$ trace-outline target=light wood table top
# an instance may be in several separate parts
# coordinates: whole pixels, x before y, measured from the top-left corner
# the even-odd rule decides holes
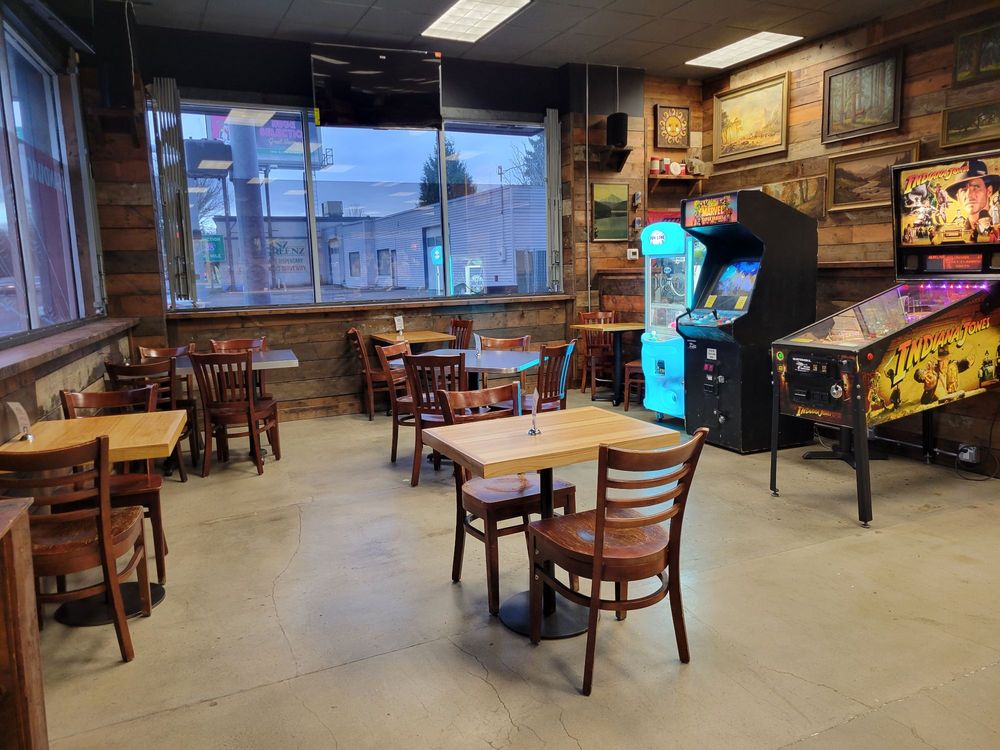
[[[110,444],[110,462],[117,462],[169,457],[186,423],[187,411],[177,410],[89,417],[66,420],[41,421],[31,426],[34,441],[14,440],[0,445],[0,452],[26,452],[57,449],[88,442],[102,435],[108,435]]]
[[[527,432],[531,425],[531,415],[432,428],[422,431],[423,442],[483,477],[492,477],[552,468],[597,459],[601,443],[631,449],[654,449],[680,444],[680,436],[677,431],[595,407],[582,407],[538,413],[537,420],[541,435],[529,436]]]
[[[594,330],[609,333],[645,330],[645,324],[640,322],[619,322],[617,323],[603,323],[575,324],[571,325],[571,329],[590,330]]]
[[[485,372],[489,374],[506,375],[514,375],[538,366],[540,353],[536,351],[524,351],[493,349],[483,349],[477,358],[475,349],[440,349],[421,353],[413,356],[448,355],[463,354],[466,372]],[[398,366],[402,366],[402,360],[397,360]]]
[[[404,330],[401,336],[394,331],[384,332],[371,334],[371,338],[376,341],[391,345],[392,344],[407,342],[413,345],[417,344],[438,343],[446,343],[455,340],[455,335],[429,330]]]
[[[299,362],[293,350],[289,349],[276,349],[265,351],[255,351],[252,355],[253,371],[274,369],[293,368],[299,366]],[[188,356],[178,356],[176,360],[176,371],[180,374],[193,373],[193,368]]]

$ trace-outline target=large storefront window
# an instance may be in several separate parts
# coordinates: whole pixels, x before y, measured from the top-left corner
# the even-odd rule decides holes
[[[548,290],[548,212],[545,130],[539,126],[452,124],[445,131],[312,126],[303,112],[185,102],[180,109],[193,251],[194,304],[202,308],[425,299],[453,295],[531,294]]]
[[[68,185],[62,137],[62,125],[58,111],[55,76],[26,48],[6,32],[5,39],[9,104],[5,108],[9,141],[20,176],[15,192],[19,190],[23,203],[20,237],[22,246],[24,287],[29,306],[37,316],[34,328],[67,322],[80,317],[74,244],[70,229]]]

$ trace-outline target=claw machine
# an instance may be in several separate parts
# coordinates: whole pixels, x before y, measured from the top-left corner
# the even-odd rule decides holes
[[[645,261],[645,331],[641,337],[642,347],[641,359],[645,383],[644,405],[661,419],[665,416],[684,420],[684,356],[683,341],[676,329],[676,319],[689,308],[705,254],[704,246],[683,230],[678,222],[663,221],[647,225],[641,235],[641,246]]]
[[[1000,197],[1000,151],[894,166],[892,171],[893,237],[898,285],[772,343],[774,374],[773,411],[839,428],[840,440],[834,450],[806,453],[806,459],[842,459],[855,470],[859,520],[867,528],[872,518],[868,439],[879,425],[913,414],[922,414],[923,450],[928,461],[935,453],[932,409],[976,396],[998,385],[997,363],[1000,356],[1000,235],[993,227]],[[771,452],[771,492],[777,496],[776,451]]]

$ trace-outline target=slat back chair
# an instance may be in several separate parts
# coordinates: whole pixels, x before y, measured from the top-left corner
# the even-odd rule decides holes
[[[531,339],[530,335],[508,338],[492,337],[480,335],[479,337],[481,348],[485,350],[488,349],[512,351],[528,351],[530,345]],[[484,372],[480,374],[480,385],[484,388],[489,386],[488,374]],[[516,376],[523,392],[525,389],[525,377],[523,371]]]
[[[457,353],[453,355],[404,355],[404,366],[406,371],[409,396],[413,398],[413,405],[415,433],[415,444],[411,477],[411,486],[418,485],[422,456],[422,428],[444,424],[443,407],[438,400],[437,395],[440,390],[450,391],[467,390],[467,380],[463,354]],[[435,470],[440,470],[440,455],[435,451],[433,455]]]
[[[150,347],[138,346],[139,357],[141,361],[164,359],[164,358],[185,356],[192,352],[196,351],[196,344],[192,342],[188,344],[175,347]]]
[[[107,596],[123,661],[130,661],[135,657],[119,584],[136,570],[143,616],[150,616],[151,604],[141,508],[136,506],[112,508],[110,494],[109,438],[102,435],[91,442],[55,450],[0,454],[0,489],[9,494],[31,496],[35,506],[48,507],[51,513],[30,515],[33,560],[40,625],[43,604],[76,600],[95,595]],[[96,568],[104,570],[101,582],[66,591],[65,576]],[[55,593],[42,592],[41,577],[55,577],[62,582]],[[116,560],[131,550],[132,554],[124,568],[119,572]]]
[[[254,385],[254,374],[251,350],[246,349],[241,352],[231,352],[190,355],[202,400],[204,416],[204,451],[202,476],[208,476],[212,449],[211,438],[217,438],[219,458],[224,461],[229,459],[228,441],[230,437],[249,437],[252,455],[259,475],[263,473],[263,455],[260,443],[260,434],[266,432],[277,461],[281,459],[277,405],[273,399],[261,398]],[[228,427],[241,425],[247,428],[246,432],[228,433]]]
[[[220,340],[210,339],[210,345],[212,353],[226,353],[261,352],[268,351],[267,336],[232,339]],[[265,373],[258,369],[254,374],[254,382],[257,384],[258,399],[269,399],[273,397],[266,391]]]
[[[153,533],[153,547],[159,584],[165,583],[167,546],[164,529],[160,492],[162,488],[162,478],[155,473],[153,459],[148,459],[144,462],[144,471],[138,472],[125,465],[116,465],[115,472],[110,479],[112,505],[116,507],[141,506],[144,510],[144,514],[150,521]],[[121,390],[98,392],[77,392],[61,391],[60,396],[65,419],[74,419],[79,417],[155,411],[158,402],[159,386],[156,382]]]
[[[457,582],[461,579],[466,534],[486,544],[487,588],[488,607],[491,615],[499,612],[499,564],[498,543],[499,537],[526,532],[530,513],[540,513],[540,489],[537,474],[494,477],[488,479],[475,478],[456,462],[455,467],[456,501],[456,519],[452,579]],[[439,391],[437,400],[445,406],[443,413],[446,425],[492,420],[522,415],[520,383],[513,383],[472,391]],[[553,482],[554,506],[571,512],[575,512],[575,486],[557,479]],[[500,522],[520,518],[520,523],[501,527]],[[482,520],[482,531],[473,524],[478,519]]]
[[[200,448],[198,439],[197,400],[194,394],[193,379],[193,373],[188,372],[177,377],[184,387],[175,394],[176,408],[188,410],[188,423],[185,430],[194,436],[191,440],[191,448],[192,462],[197,463]],[[174,347],[138,347],[140,363],[147,363],[171,358],[186,356],[196,351],[196,342]]]
[[[360,373],[362,378],[363,391],[362,395],[370,421],[375,417],[374,396],[376,392],[388,394],[391,410],[393,391],[405,387],[405,371],[401,369],[387,371],[377,363],[373,367],[367,346],[361,333],[356,327],[352,327],[345,333],[358,359]]]
[[[539,395],[539,410],[554,410],[566,408],[567,390],[567,380],[573,352],[576,344],[576,338],[567,343],[559,345],[542,345],[539,352],[539,364],[536,387]],[[533,394],[526,394],[524,398],[524,410],[531,411],[533,407]]]
[[[400,426],[412,427],[415,423],[415,416],[412,397],[408,394],[405,367],[392,367],[393,362],[402,362],[405,356],[411,355],[411,348],[409,343],[404,341],[393,345],[375,347],[380,367],[380,371],[387,380],[400,383],[401,387],[397,386],[389,389],[389,395],[392,423],[391,462],[395,464],[397,456],[398,431]]]
[[[156,410],[176,410],[183,407],[188,413],[185,428],[175,448],[174,459],[178,467],[182,482],[187,482],[187,474],[182,458],[180,443],[184,438],[188,438],[193,462],[197,461],[198,448],[196,420],[191,402],[178,398],[181,382],[176,373],[176,357],[169,357],[145,362],[141,364],[127,364],[106,362],[105,366],[112,390],[120,390],[157,384]]]
[[[450,325],[449,333],[455,337],[449,348],[460,349],[467,349],[471,347],[473,324],[473,320],[452,319]]]
[[[669,597],[679,657],[686,664],[690,658],[681,599],[679,560],[682,526],[689,492],[708,430],[702,426],[684,445],[662,450],[640,451],[600,446],[596,510],[532,523],[529,527],[532,643],[540,640],[543,581],[549,583],[559,594],[590,609],[583,686],[584,695],[591,692],[598,615],[600,610],[615,611],[619,620],[625,619],[627,611],[647,607]],[[592,580],[589,596],[571,590],[544,572],[544,560]],[[628,582],[657,577],[661,585],[654,591],[629,600]],[[615,599],[601,599],[601,581],[615,582]],[[669,529],[661,526],[669,520]]]
[[[598,372],[609,376],[613,363],[613,334],[594,330],[583,329],[581,352],[585,363],[581,383],[581,393],[585,392],[588,381],[590,382],[592,401],[594,397],[593,391],[597,380],[610,380],[611,378],[598,378]],[[615,323],[617,317],[615,311],[578,312],[578,319],[580,323]]]

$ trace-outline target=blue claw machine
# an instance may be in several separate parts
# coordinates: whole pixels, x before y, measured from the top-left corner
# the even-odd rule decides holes
[[[657,413],[659,420],[666,416],[684,420],[684,359],[683,340],[676,330],[676,318],[690,308],[699,273],[705,257],[705,247],[682,228],[679,223],[666,221],[649,224],[641,234],[642,251],[645,257],[645,331],[641,337],[642,347],[641,361],[646,384],[643,406]]]

